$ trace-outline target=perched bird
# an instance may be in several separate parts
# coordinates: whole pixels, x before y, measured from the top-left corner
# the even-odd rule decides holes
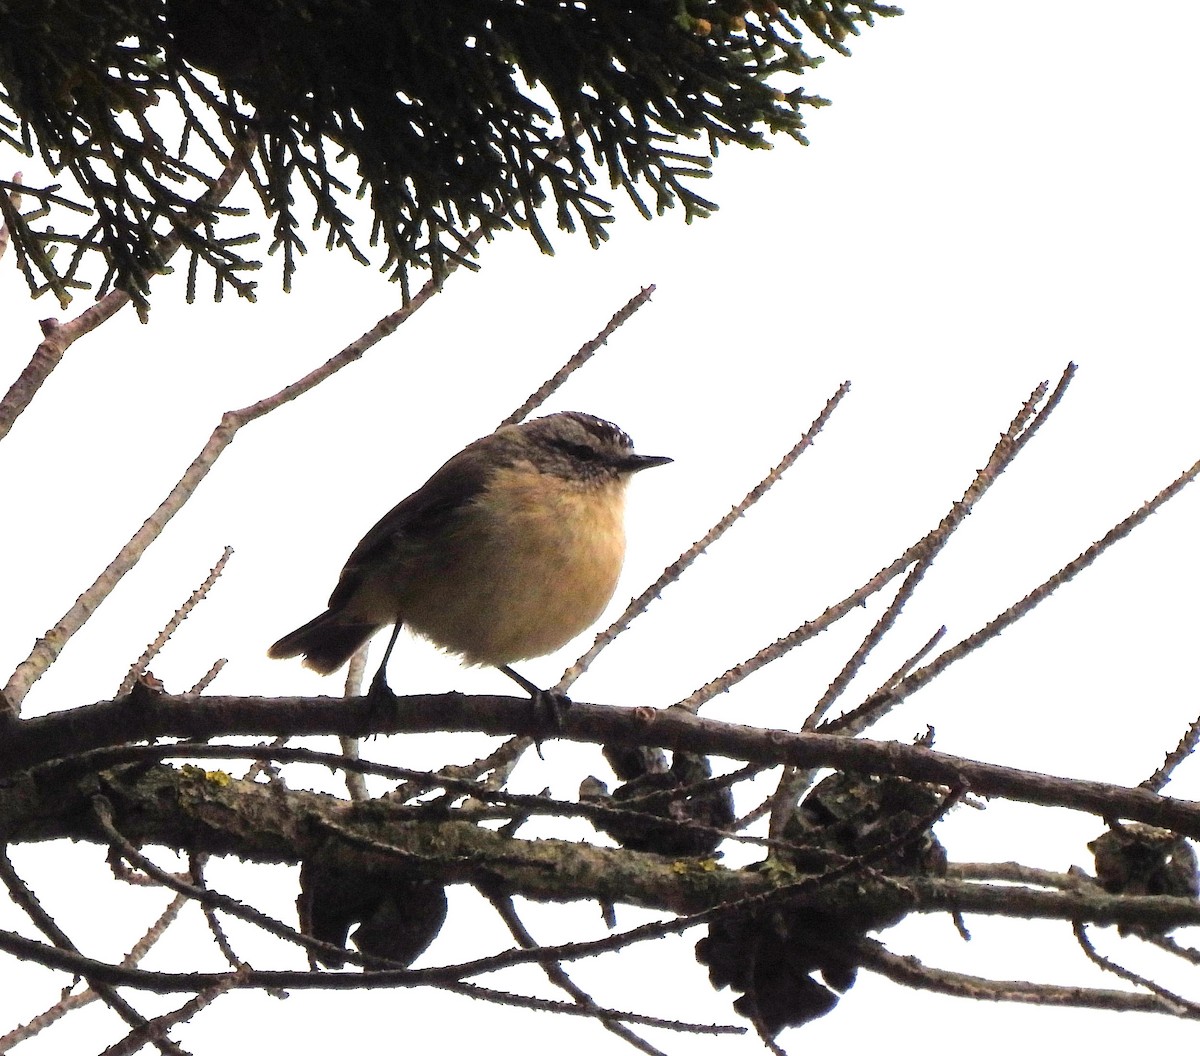
[[[472,443],[446,462],[424,485],[385,515],[362,539],[346,563],[324,613],[281,638],[268,651],[272,658],[304,656],[306,667],[331,674],[382,627],[395,625],[371,692],[387,691],[385,667],[402,625],[470,664],[496,666],[538,700],[542,692],[508,665],[553,652],[594,623],[613,594],[625,555],[624,495],[631,474],[671,462],[671,458],[635,454],[631,438],[614,424],[581,412],[563,412],[502,428]]]

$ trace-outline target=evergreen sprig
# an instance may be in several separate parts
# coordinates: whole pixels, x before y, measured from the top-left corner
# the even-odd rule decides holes
[[[800,78],[820,61],[805,50],[806,39],[844,53],[846,37],[897,8],[858,0],[457,0],[451,4],[414,0],[0,0],[0,141],[41,158],[59,183],[23,188],[25,212],[5,201],[4,217],[32,292],[53,291],[62,301],[81,286],[124,288],[144,308],[149,278],[164,269],[162,241],[171,235],[189,252],[189,294],[201,264],[245,297],[254,293],[247,273],[260,263],[238,252],[254,235],[226,233],[229,217],[246,211],[203,201],[202,192],[235,146],[256,143],[250,175],[290,283],[306,223],[361,261],[375,261],[407,290],[410,268],[425,267],[440,275],[449,262],[469,263],[468,231],[521,225],[549,253],[548,218],[563,231],[581,230],[594,245],[605,239],[611,204],[597,189],[601,173],[649,216],[680,204],[689,220],[717,208],[694,189],[723,144],[764,147],[775,134],[804,141],[803,108],[826,103],[802,90]],[[367,238],[354,231],[349,208],[355,196],[367,198],[375,220]]]

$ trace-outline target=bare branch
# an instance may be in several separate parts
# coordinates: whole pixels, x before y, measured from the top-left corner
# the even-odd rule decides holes
[[[537,724],[524,697],[465,696],[453,693],[397,697],[383,716],[366,698],[292,697],[273,698],[216,696],[200,698],[155,695],[153,707],[133,707],[124,699],[25,720],[10,727],[0,742],[0,776],[39,766],[38,774],[61,782],[147,750],[133,746],[92,750],[158,737],[270,736],[280,730],[294,736],[466,730],[500,736],[530,730]],[[933,784],[955,786],[964,783],[977,795],[995,796],[1143,822],[1200,839],[1200,804],[1101,782],[1062,778],[958,757],[915,745],[745,726],[696,717],[675,708],[656,711],[577,702],[564,712],[555,737],[587,743],[655,746],[752,762],[764,765],[824,766],[870,774],[898,774]],[[42,832],[51,819],[22,815],[22,823]],[[16,796],[4,805],[17,818],[23,802]]]
[[[1107,532],[1103,537],[1016,603],[997,616],[982,628],[945,651],[932,661],[906,677],[897,686],[885,692],[892,706],[908,697],[940,674],[953,663],[974,651],[1028,613],[1061,586],[1090,565],[1113,544],[1125,537],[1200,474],[1200,461],[1197,461],[1157,494]]]
[[[537,948],[538,944],[519,917],[509,895],[495,891],[484,891],[486,895],[520,946],[525,949]],[[561,965],[554,962],[542,962],[541,966],[550,982],[562,989],[580,1006],[595,1010],[600,1007],[586,992],[571,980]],[[601,1015],[600,1022],[609,1031],[648,1056],[665,1056],[662,1052],[635,1034],[614,1018]]]
[[[1077,941],[1087,957],[1100,968],[1135,986],[1148,990],[1176,1009],[1179,1015],[1187,1015],[1191,1018],[1200,1018],[1200,1004],[1188,1000],[1168,990],[1146,977],[1132,971],[1099,953],[1092,942],[1084,925],[1076,920],[1073,924],[1073,932]]]
[[[205,597],[221,574],[233,552],[232,547],[226,546],[221,556],[204,580],[175,612],[160,633],[131,667],[118,689],[115,695],[119,697],[129,693],[135,682],[146,670],[150,662],[161,650],[174,632],[194,609]]]
[[[892,954],[881,943],[864,939],[855,953],[861,964],[895,982],[921,989],[953,996],[1049,1006],[1166,1013],[1184,1018],[1200,1018],[1157,995],[1029,982],[1021,980],[993,980],[925,966],[915,957]]]
[[[803,436],[744,498],[660,574],[652,584],[630,602],[621,616],[597,636],[591,648],[564,672],[555,689],[564,692],[585,672],[597,656],[657,598],[665,587],[679,579],[683,572],[757,502],[783,475],[811,445],[850,388],[849,381],[842,383]]]
[[[523,404],[501,422],[500,426],[521,422],[563,385],[569,376],[585,364],[619,327],[650,299],[656,288],[652,283],[643,288],[620,309],[612,317],[600,332],[586,343],[549,379],[525,400]]]
[[[1076,369],[1072,362],[1065,370],[1054,392],[1046,399],[1048,384],[1044,382],[1037,387],[1001,436],[986,466],[979,472],[961,500],[955,503],[937,527],[847,597],[827,608],[816,620],[802,625],[695,691],[675,706],[694,713],[706,702],[823,631],[862,604],[915,561],[924,560],[940,549],[998,477],[1008,466],[1059,403]],[[1035,416],[1034,412],[1044,398],[1044,403]]]
[[[365,642],[352,656],[347,669],[343,695],[348,698],[360,695],[366,664],[368,646]],[[351,800],[364,801],[369,798],[364,776],[362,772],[346,769],[345,773],[348,793]],[[343,735],[339,740],[343,754],[347,759],[356,760],[360,758],[360,739]]]
[[[1169,781],[1176,768],[1193,753],[1200,742],[1200,717],[1197,717],[1190,725],[1178,744],[1166,757],[1162,765],[1148,778],[1139,785],[1153,792],[1161,792]]]

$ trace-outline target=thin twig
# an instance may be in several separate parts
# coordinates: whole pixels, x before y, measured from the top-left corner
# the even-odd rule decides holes
[[[811,445],[850,388],[850,382],[842,383],[801,438],[747,495],[717,522],[703,536],[663,570],[653,583],[631,601],[622,614],[608,627],[597,636],[592,646],[564,672],[555,689],[563,693],[587,670],[598,655],[643,612],[658,598],[665,587],[679,579],[683,572],[757,502],[783,475]]]
[[[519,945],[526,949],[533,949],[539,946],[516,912],[511,896],[502,892],[485,889],[484,893],[498,913]],[[566,992],[578,1005],[595,1010],[600,1009],[592,997],[572,981],[560,964],[546,960],[540,964],[550,982]],[[638,1036],[614,1018],[601,1016],[601,1025],[636,1049],[650,1056],[665,1056],[662,1052]]]
[[[368,644],[364,643],[351,657],[344,685],[344,697],[351,698],[360,695],[366,664]],[[346,769],[344,773],[349,797],[353,801],[366,801],[369,797],[363,772]],[[354,760],[360,759],[360,738],[342,735],[338,738],[344,757]]]
[[[246,770],[243,780],[255,780],[260,774],[267,773],[269,783],[283,782],[278,773],[270,765],[271,757],[266,755],[255,755],[253,764]],[[289,738],[285,736],[281,736],[272,740],[267,748],[278,749],[283,748]]]
[[[1200,966],[1200,950],[1193,947],[1187,947],[1180,944],[1173,936],[1164,934],[1146,934],[1143,938],[1151,944],[1194,965]]]
[[[239,969],[246,963],[234,952],[222,925],[217,917],[214,907],[201,901],[201,908],[211,933],[221,953],[232,968]],[[189,869],[191,880],[195,887],[202,890],[207,889],[203,871],[207,858],[207,854],[190,854],[189,859]],[[178,897],[183,897],[182,891]]]
[[[642,1014],[622,1012],[600,1006],[588,1006],[557,1001],[500,991],[463,981],[454,980],[438,984],[439,988],[468,997],[509,1006],[554,1013],[586,1017],[608,1019],[664,1029],[685,1031],[689,1033],[709,1035],[738,1035],[747,1033],[744,1027],[734,1025],[685,1023]]]
[[[213,682],[227,663],[227,658],[218,658],[201,678],[190,689],[186,691],[186,695],[201,695]]]
[[[1100,953],[1095,947],[1081,922],[1075,921],[1073,925],[1073,932],[1079,945],[1089,960],[1105,971],[1112,973],[1122,980],[1149,991],[1164,1001],[1174,1005],[1182,1012],[1190,1013],[1193,1018],[1200,1018],[1200,1004],[1190,1001],[1147,978],[1126,968]]]
[[[1175,748],[1166,756],[1162,765],[1148,778],[1138,786],[1159,794],[1169,781],[1175,769],[1194,752],[1200,740],[1200,717],[1197,717],[1191,724]]]
[[[856,948],[855,957],[859,964],[895,982],[918,989],[976,1000],[980,999],[1057,1007],[1068,1007],[1166,1013],[1187,1018],[1200,1018],[1155,995],[1014,980],[994,980],[926,966],[916,958],[892,953],[876,940],[862,939]]]
[[[1008,862],[951,863],[947,866],[947,878],[977,881],[996,881],[1070,891],[1089,892],[1098,890],[1097,881],[1081,872],[1062,872],[1047,870],[1012,861]]]
[[[425,793],[435,787],[454,787],[450,782],[473,782],[484,774],[492,775],[481,786],[486,789],[494,790],[502,787],[521,756],[534,742],[529,737],[512,737],[501,744],[495,751],[466,765],[447,765],[426,779],[424,775],[404,778],[405,782],[388,794],[387,798],[403,802]],[[473,783],[469,789],[464,789],[466,794],[474,795],[478,789]]]
[[[0,259],[2,259],[9,245],[10,239],[10,232],[6,219],[0,218]],[[13,211],[19,211],[22,199],[22,195],[17,191],[0,190],[1,193],[7,194]],[[22,172],[18,171],[13,176],[11,183],[18,185],[22,184],[23,176]]]
[[[550,378],[545,382],[502,422],[500,426],[514,424],[523,420],[563,385],[570,375],[584,365],[618,328],[649,300],[657,287],[652,284],[643,288],[613,315],[601,331],[586,343]]]
[[[226,546],[221,556],[202,582],[175,612],[162,630],[130,668],[115,695],[119,697],[128,694],[137,680],[146,670],[150,662],[162,649],[173,634],[196,606],[204,599],[221,574],[233,552],[232,547]]]

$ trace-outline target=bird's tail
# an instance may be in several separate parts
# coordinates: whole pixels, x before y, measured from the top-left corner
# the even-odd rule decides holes
[[[280,639],[268,649],[268,657],[279,659],[303,655],[306,666],[322,674],[332,673],[348,661],[355,652],[379,629],[381,625],[347,620],[344,614],[335,610],[328,610]]]

